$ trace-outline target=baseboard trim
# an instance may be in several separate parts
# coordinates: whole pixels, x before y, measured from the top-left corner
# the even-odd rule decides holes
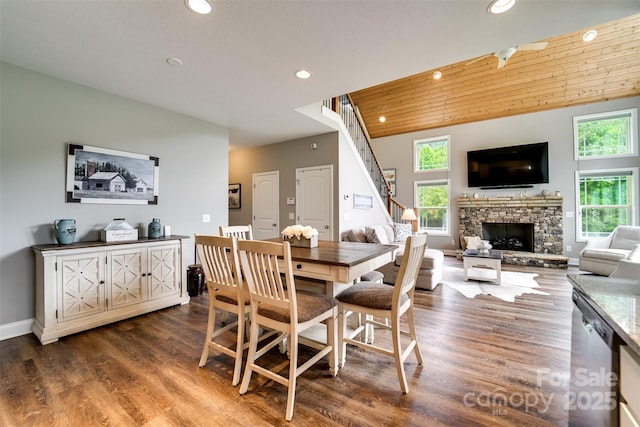
[[[0,341],[24,335],[31,333],[31,327],[34,319],[28,319],[20,321],[7,324],[0,324]]]

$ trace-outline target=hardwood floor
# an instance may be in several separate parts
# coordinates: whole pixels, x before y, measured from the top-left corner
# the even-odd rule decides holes
[[[405,396],[400,392],[393,359],[349,346],[345,368],[334,378],[328,376],[328,364],[324,361],[306,371],[298,380],[293,422],[285,422],[286,388],[255,374],[247,394],[242,397],[231,384],[232,358],[214,353],[204,368],[198,368],[207,317],[207,294],[193,298],[188,305],[174,307],[63,338],[58,342],[42,347],[32,334],[0,342],[0,425],[5,426],[269,426],[273,425],[318,426],[567,426],[567,412],[564,408],[569,371],[571,288],[565,274],[577,271],[519,267],[504,264],[503,270],[535,272],[542,290],[551,295],[524,294],[511,304],[486,295],[470,299],[441,284],[433,291],[418,291],[417,323],[425,365],[419,366],[411,355],[405,366],[411,392]],[[276,365],[285,357],[275,350],[268,354]],[[380,343],[390,341],[378,330],[375,339]],[[462,265],[453,258],[446,257],[447,265]]]

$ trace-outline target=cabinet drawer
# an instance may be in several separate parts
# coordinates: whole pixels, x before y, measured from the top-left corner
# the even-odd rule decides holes
[[[292,263],[292,268],[294,276],[298,276],[328,281],[341,282],[348,282],[348,273],[346,268],[317,263],[301,262],[293,260]]]
[[[640,393],[637,392],[640,390],[640,357],[631,349],[627,346],[620,346],[620,387],[621,395],[628,404],[628,408],[636,417],[640,417]]]

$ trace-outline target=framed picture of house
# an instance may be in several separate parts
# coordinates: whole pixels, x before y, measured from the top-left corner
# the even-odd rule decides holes
[[[382,171],[385,178],[388,182],[395,182],[396,180],[396,169],[394,168],[392,169],[385,169]]]
[[[241,209],[241,184],[237,183],[238,184],[229,184],[228,189],[228,209]]]
[[[158,204],[159,158],[147,155],[132,153],[104,148],[73,144],[68,144],[67,157],[67,168],[66,201],[80,203],[115,204]]]

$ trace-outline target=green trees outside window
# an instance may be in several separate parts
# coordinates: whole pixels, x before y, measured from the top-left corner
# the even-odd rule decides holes
[[[632,220],[632,174],[624,174],[601,175],[581,175],[579,179],[579,193],[581,220],[581,238],[602,237],[610,234],[617,225],[630,225]]]
[[[418,208],[419,229],[441,234],[448,233],[449,229],[449,222],[448,218],[449,206],[449,187],[447,182],[437,181],[432,182],[416,182],[416,204]]]
[[[415,168],[416,172],[422,171],[439,170],[448,169],[449,161],[448,162],[449,136],[441,137],[418,140],[414,141],[415,153]]]
[[[637,109],[629,109],[574,117],[574,136],[576,159],[595,159],[589,165],[589,169],[578,170],[576,181],[579,203],[578,209],[579,219],[577,223],[577,239],[582,240],[592,237],[602,237],[610,234],[617,225],[632,225],[634,221],[633,216],[633,208],[638,202],[634,200],[637,168],[613,169],[595,169],[599,166],[611,167],[611,157],[637,156]]]
[[[635,132],[636,110],[631,109],[585,116],[574,117],[574,135],[576,146],[576,151],[578,158],[587,158],[629,155],[634,153],[634,144],[633,137]]]

